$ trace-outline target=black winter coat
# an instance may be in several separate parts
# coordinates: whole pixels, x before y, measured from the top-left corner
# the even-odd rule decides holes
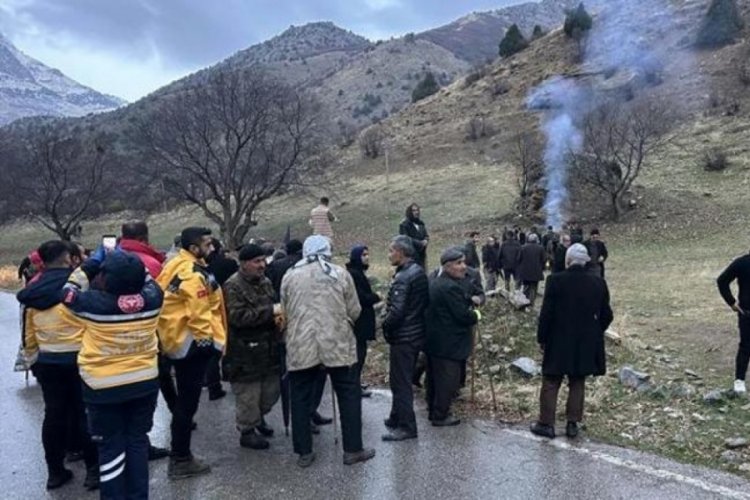
[[[424,242],[428,239],[428,235],[425,224],[419,219],[410,219],[406,218],[400,223],[399,230],[399,234],[407,236],[411,239],[416,252],[415,261],[425,269],[426,267],[426,246],[424,246]]]
[[[552,272],[555,273],[563,272],[565,269],[565,263],[566,253],[568,248],[561,244],[559,244],[554,252],[552,267]]]
[[[587,249],[591,260],[587,266],[590,272],[598,276],[604,277],[605,271],[605,267],[604,263],[608,257],[608,251],[605,243],[600,240],[594,240],[588,239],[583,244]],[[603,258],[602,263],[597,259]]]
[[[527,243],[520,249],[518,260],[518,267],[516,271],[519,280],[530,282],[539,282],[544,280],[544,269],[546,261],[546,253],[544,249],[541,245],[534,243]]]
[[[509,239],[502,243],[500,249],[499,266],[505,271],[512,271],[516,269],[518,264],[518,257],[521,249],[521,245],[517,239]]]
[[[738,301],[734,298],[730,286],[733,281],[737,280],[738,288],[738,295],[739,307],[745,311],[750,311],[750,255],[745,255],[734,260],[721,274],[717,279],[717,283],[721,296],[730,307]]]
[[[358,297],[362,310],[360,315],[354,325],[354,332],[356,337],[360,340],[375,340],[375,326],[376,328],[375,314],[373,306],[381,301],[380,297],[372,291],[370,283],[365,274],[365,270],[361,267],[353,266],[349,262],[347,269],[352,277],[355,285]]]
[[[443,273],[430,283],[430,305],[427,311],[427,338],[426,349],[427,355],[459,361],[464,361],[469,357],[472,347],[472,326],[478,321],[471,307],[471,300],[460,282]]]
[[[500,245],[493,245],[485,244],[482,248],[482,261],[484,269],[489,272],[498,272],[500,269]]]
[[[537,333],[537,342],[544,347],[542,370],[544,376],[560,376],[565,375],[578,377],[593,375],[597,376],[606,374],[606,360],[604,340],[604,333],[611,323],[613,316],[609,301],[609,292],[605,280],[587,272],[582,266],[573,266],[563,272],[551,275],[547,279],[543,303],[540,315]]]
[[[480,262],[479,258],[474,241],[468,241],[465,245],[465,261],[467,266],[478,270],[480,266]]]
[[[265,273],[271,282],[274,289],[274,301],[279,304],[280,301],[280,294],[281,284],[284,274],[298,262],[302,257],[302,253],[295,253],[278,260],[274,260],[266,269]]]
[[[423,341],[425,336],[425,313],[429,303],[429,290],[427,277],[422,267],[413,261],[409,261],[396,269],[388,295],[386,307],[386,316],[383,323],[384,337],[389,344],[409,343]]]
[[[237,261],[224,255],[222,252],[219,252],[209,258],[208,265],[207,267],[210,273],[213,274],[216,280],[220,286],[223,286],[226,281],[235,273],[238,271],[239,267]]]

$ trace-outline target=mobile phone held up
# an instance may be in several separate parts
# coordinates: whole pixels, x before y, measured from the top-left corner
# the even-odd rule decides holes
[[[110,252],[115,250],[117,243],[117,239],[116,235],[102,235],[102,246],[106,252]]]

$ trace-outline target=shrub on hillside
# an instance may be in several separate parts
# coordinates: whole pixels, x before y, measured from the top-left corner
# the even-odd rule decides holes
[[[593,20],[586,10],[584,4],[580,3],[576,9],[570,10],[566,13],[566,17],[564,23],[564,32],[569,38],[573,38],[579,40],[593,27]]]
[[[703,168],[707,171],[722,171],[726,169],[729,163],[726,154],[718,148],[712,148],[704,153],[703,158]]]
[[[484,117],[476,116],[469,120],[466,126],[466,140],[471,141],[476,141],[482,138],[489,137],[492,133],[491,128]]]
[[[719,47],[733,42],[744,26],[742,17],[737,6],[736,0],[712,0],[697,36],[696,42],[696,46],[705,48],[714,47]]]
[[[359,143],[360,149],[364,157],[367,158],[376,159],[382,154],[385,140],[385,135],[380,126],[374,126],[367,129],[360,134]]]
[[[509,57],[519,52],[528,47],[528,43],[518,27],[517,24],[513,24],[508,30],[499,45],[499,55],[502,57]]]
[[[535,40],[540,38],[544,36],[546,34],[541,26],[537,24],[534,27],[532,35],[532,40]]]
[[[417,84],[412,93],[412,102],[416,102],[436,93],[440,88],[432,72],[427,72],[422,80]]]
[[[505,80],[499,80],[494,83],[491,87],[491,92],[493,96],[498,96],[503,95],[509,92],[511,89],[510,83]]]
[[[487,75],[488,71],[488,66],[485,65],[481,65],[474,68],[464,79],[463,85],[465,89],[469,87]]]

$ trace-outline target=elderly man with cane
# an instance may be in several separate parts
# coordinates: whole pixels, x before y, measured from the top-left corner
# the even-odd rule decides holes
[[[600,376],[606,373],[606,359],[604,343],[604,333],[612,321],[613,315],[610,305],[608,287],[603,279],[588,272],[585,267],[590,260],[586,247],[581,244],[573,244],[566,252],[566,271],[550,275],[546,283],[544,298],[538,325],[537,340],[543,352],[542,374],[543,378],[540,399],[540,419],[531,426],[531,433],[548,438],[555,438],[555,418],[558,393],[564,376],[568,378],[569,392],[566,411],[567,415],[566,435],[571,439],[578,435],[578,425],[583,416],[585,376]]]
[[[353,279],[347,271],[331,262],[332,254],[330,241],[322,235],[313,235],[306,239],[303,246],[303,258],[283,276],[281,288],[281,303],[286,314],[288,323],[286,344],[287,348],[287,366],[291,385],[293,448],[299,456],[297,463],[300,467],[309,467],[316,458],[312,450],[310,418],[313,408],[317,375],[322,368],[328,372],[339,403],[344,452],[343,463],[349,466],[375,457],[375,450],[362,448],[360,372],[357,363],[356,341],[352,326],[362,312]]]

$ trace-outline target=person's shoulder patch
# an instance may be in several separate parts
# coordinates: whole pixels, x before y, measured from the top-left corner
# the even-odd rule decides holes
[[[75,290],[71,288],[66,291],[64,296],[63,299],[63,303],[67,305],[71,305],[75,301],[77,294],[76,290]]]
[[[208,290],[204,289],[202,289],[197,292],[197,296],[199,299],[208,297],[209,293]]]
[[[143,309],[145,305],[145,301],[143,297],[139,294],[135,294],[133,295],[123,295],[118,297],[117,303],[118,307],[122,312],[130,314],[139,312]]]

